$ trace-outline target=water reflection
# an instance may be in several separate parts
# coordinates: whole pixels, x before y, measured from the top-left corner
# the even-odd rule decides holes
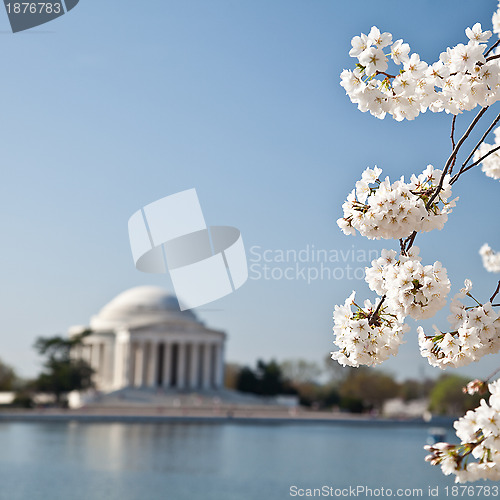
[[[204,425],[123,424],[119,423],[103,424],[89,424],[73,423],[68,427],[66,444],[67,456],[73,459],[83,460],[85,467],[103,470],[121,470],[174,472],[179,471],[200,474],[213,472],[218,466],[217,456],[221,455],[217,451],[223,440],[223,430],[222,426]],[[208,462],[202,458],[211,452],[212,460]]]
[[[397,427],[312,425],[308,426],[281,425],[154,424],[94,423],[0,423],[0,499],[100,500],[173,499],[243,500],[289,498],[290,485],[313,488],[328,485],[339,487],[362,484],[373,487],[407,488],[452,485],[452,481],[423,461],[427,429],[422,427]]]

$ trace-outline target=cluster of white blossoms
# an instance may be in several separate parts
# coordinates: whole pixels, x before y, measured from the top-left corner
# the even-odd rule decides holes
[[[451,287],[446,270],[438,260],[432,265],[422,265],[418,247],[412,247],[406,255],[401,255],[396,261],[396,252],[392,250],[383,250],[380,258],[372,261],[372,268],[366,268],[365,279],[371,289],[381,296],[385,296],[385,303],[389,311],[402,320],[408,315],[417,320],[429,318],[446,305],[446,299]]]
[[[500,379],[488,385],[491,395],[488,403],[483,399],[477,408],[469,411],[462,417],[454,423],[456,434],[461,441],[461,445],[454,445],[447,443],[438,443],[424,448],[431,453],[425,458],[433,465],[440,465],[444,475],[456,474],[455,481],[460,483],[482,479],[491,480],[500,480]]]
[[[352,102],[357,104],[359,109],[382,119],[389,113],[395,120],[412,119],[428,109],[434,112],[444,111],[456,115],[464,111],[471,110],[477,106],[488,106],[500,99],[500,68],[498,59],[487,59],[484,54],[487,47],[485,43],[491,36],[491,31],[483,31],[480,24],[476,23],[472,28],[466,28],[466,35],[469,40],[467,44],[459,44],[441,53],[439,60],[432,65],[420,60],[418,53],[410,53],[410,46],[402,40],[392,41],[392,33],[381,33],[377,27],[372,27],[368,35],[362,34],[353,38],[351,42],[352,48],[349,53],[351,57],[357,58],[358,62],[354,70],[344,70],[341,74],[341,83]],[[389,57],[397,67],[393,75],[387,73]]]
[[[380,258],[372,261],[372,267],[366,269],[366,280],[371,289],[381,296],[375,304],[367,300],[362,308],[354,303],[355,291],[348,297],[343,306],[335,306],[334,316],[334,343],[340,350],[332,353],[331,357],[342,365],[355,366],[366,365],[370,366],[382,363],[392,354],[396,356],[403,334],[410,329],[404,322],[408,314],[415,319],[424,319],[432,316],[445,305],[450,286],[446,271],[438,261],[432,265],[423,266],[420,261],[418,247],[412,247],[407,255],[402,255],[396,261],[396,252],[391,250],[383,250]]]
[[[481,170],[489,177],[496,179],[500,179],[500,150],[499,150],[492,153],[481,162]],[[493,149],[500,146],[500,127],[498,127],[494,130],[495,140],[494,144],[490,144],[483,142],[474,154],[474,161],[478,161]]]
[[[408,315],[416,320],[430,318],[443,308],[451,287],[446,270],[439,261],[429,265],[422,265],[418,248],[412,246],[417,233],[442,229],[457,200],[451,200],[451,185],[466,171],[480,163],[487,176],[500,180],[500,126],[495,131],[495,144],[486,144],[483,137],[474,155],[474,163],[467,166],[470,156],[453,179],[430,165],[418,177],[413,175],[408,183],[403,177],[392,183],[389,178],[380,179],[382,170],[376,167],[366,169],[343,205],[343,217],[336,222],[346,236],[360,234],[370,239],[400,239],[400,256],[395,250],[384,250],[366,271],[365,279],[370,289],[378,294],[378,301],[365,301],[363,308],[354,302],[354,291],[343,306],[334,306],[334,343],[339,349],[330,356],[344,366],[378,365],[396,353],[409,327],[404,323]],[[486,44],[492,35],[477,23],[464,31],[469,41],[446,49],[432,65],[422,61],[417,53],[412,53],[408,44],[373,26],[369,33],[353,37],[349,55],[357,60],[354,69],[342,71],[340,84],[358,109],[382,119],[388,114],[398,121],[411,120],[427,110],[454,115],[451,136],[453,152],[445,165],[452,170],[459,150],[488,107],[500,100],[500,48],[498,40],[488,51]],[[441,368],[465,366],[485,355],[500,352],[500,311],[495,310],[495,298],[500,292],[500,282],[489,303],[481,304],[470,293],[472,283],[467,279],[465,286],[450,304],[450,332],[442,332],[434,326],[435,334],[427,336],[421,327],[417,328],[420,353],[434,366]],[[433,465],[440,465],[444,474],[455,474],[457,483],[481,479],[500,480],[500,379],[488,386],[491,396],[488,403],[482,399],[480,406],[454,423],[461,444],[438,443],[425,448],[431,453],[425,458]],[[478,106],[482,108],[461,139],[455,144],[455,117],[462,112],[472,110]],[[479,250],[487,271],[500,272],[500,256],[486,244]],[[487,381],[473,380],[463,390],[470,394],[486,392]],[[498,10],[493,16],[493,31],[500,37],[500,0]],[[466,295],[476,303],[466,307],[462,302]]]
[[[479,252],[482,258],[483,265],[487,271],[492,272],[500,272],[500,252],[496,252],[492,250],[490,246],[486,243],[480,248]]]
[[[421,326],[417,328],[421,355],[427,359],[430,365],[444,369],[448,367],[461,367],[478,360],[485,355],[497,353],[500,349],[500,316],[494,310],[490,302],[473,307],[467,307],[458,300],[466,296],[472,297],[469,292],[473,284],[467,279],[464,288],[454,298],[450,306],[451,315],[447,317],[451,325],[451,332],[443,333],[434,326],[435,336],[426,336]]]
[[[337,361],[342,365],[357,367],[361,365],[373,366],[379,364],[388,359],[390,355],[396,355],[403,335],[409,328],[395,317],[387,312],[385,307],[381,307],[377,311],[377,305],[366,300],[362,308],[354,303],[355,291],[346,300],[343,306],[335,306],[334,317],[335,325],[333,329],[335,334],[334,344],[341,350],[331,353],[331,358]]]
[[[370,239],[398,239],[408,237],[413,231],[426,232],[435,229],[442,229],[457,200],[447,201],[451,195],[450,175],[445,175],[439,195],[432,202],[428,208],[425,208],[439,183],[442,172],[430,165],[418,176],[412,175],[409,183],[405,183],[404,177],[391,184],[389,177],[382,181],[378,178],[383,171],[379,168],[368,168],[363,172],[361,180],[357,181],[355,189],[350,193],[343,205],[343,217],[337,220],[337,224],[346,235],[355,234],[356,230],[362,235]]]

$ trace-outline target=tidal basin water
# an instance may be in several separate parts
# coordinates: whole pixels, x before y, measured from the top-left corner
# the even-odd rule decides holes
[[[98,423],[38,423],[0,422],[0,499],[5,500],[154,500],[158,499],[179,500],[258,500],[295,498],[290,494],[300,489],[330,487],[341,489],[363,487],[375,489],[391,489],[395,498],[397,489],[422,489],[423,495],[419,498],[429,498],[429,488],[439,487],[440,498],[445,496],[445,487],[454,485],[453,478],[443,476],[438,469],[424,462],[424,446],[428,437],[428,428],[423,426],[381,426],[373,424],[276,424]],[[448,440],[454,433],[449,429]],[[371,497],[366,494],[357,497]]]

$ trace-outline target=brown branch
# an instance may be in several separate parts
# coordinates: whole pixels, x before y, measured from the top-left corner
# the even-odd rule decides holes
[[[381,299],[376,308],[370,315],[368,320],[368,324],[371,326],[373,326],[375,324],[377,316],[386,297],[386,295],[383,295]]]
[[[491,56],[487,58],[486,57],[486,62],[500,58],[500,54],[496,54],[498,55]]]
[[[451,182],[455,182],[462,173],[466,171],[466,166],[474,154],[484,141],[488,135],[495,126],[500,120],[500,112],[492,123],[488,128],[476,145],[467,158],[463,163],[461,169],[458,174],[455,175]]]
[[[478,160],[467,167],[462,169],[456,174],[455,175],[450,182],[450,184],[454,184],[458,179],[460,175],[466,172],[479,164],[487,157],[494,153],[500,149],[500,145],[494,148],[480,158]]]
[[[391,75],[385,72],[381,71],[379,71],[377,70],[375,74],[376,76],[381,75],[383,75],[387,77],[388,78],[393,78],[397,77],[395,75]]]
[[[413,232],[410,236],[406,238],[403,245],[403,249],[401,253],[406,254],[408,251],[412,246],[418,233],[416,232],[418,231],[413,231]]]
[[[457,155],[461,147],[481,118],[487,110],[488,105],[479,111],[459,141],[455,144],[454,136],[455,130],[456,114],[452,121],[452,125],[450,137],[452,142],[453,149],[451,154],[446,163],[439,181],[439,183],[426,205],[426,209],[429,209],[431,205],[438,195],[442,188],[446,174],[451,173],[456,161]],[[500,121],[500,112],[468,157],[457,174],[450,180],[450,184],[454,184],[463,173],[469,170],[484,160],[488,156],[500,148],[499,146],[491,150],[476,162],[466,167],[465,166],[470,159],[496,124]],[[405,240],[400,240],[401,253],[406,254],[413,244],[417,235],[416,230]],[[497,46],[500,42],[500,41],[494,45]]]
[[[481,109],[477,114],[466,131],[457,143],[455,145],[454,136],[455,122],[456,115],[452,121],[452,125],[451,138],[453,146],[452,152],[445,165],[438,185],[426,205],[426,209],[428,210],[433,202],[439,194],[442,188],[446,174],[448,173],[448,169],[452,169],[455,163],[458,152],[463,144],[488,108],[488,106]],[[401,245],[400,241],[401,253],[405,254],[412,246],[417,235],[415,230]],[[463,165],[460,172],[454,176],[455,182],[461,174],[470,168],[463,169]],[[496,118],[500,119],[500,115]],[[454,182],[450,181],[451,185]]]
[[[500,39],[499,39],[489,48],[485,54],[485,58],[486,57],[500,44]]]
[[[452,121],[451,132],[450,139],[451,137],[452,146],[452,150],[454,150],[456,145],[455,142],[454,136],[455,130],[455,124],[457,116],[458,115],[454,115]],[[453,161],[450,168],[450,176],[451,174],[456,161],[456,156],[453,160]]]
[[[497,287],[495,291],[488,302],[493,303],[493,301],[495,298],[500,292],[500,279],[497,286]]]
[[[444,179],[453,161],[456,157],[461,147],[470,134],[473,129],[476,125],[482,116],[484,115],[488,108],[488,105],[480,110],[477,114],[462,137],[460,139],[456,145],[446,163],[444,168],[438,185],[434,193],[430,198],[426,205],[426,209],[429,209],[436,197],[438,196],[444,182]]]

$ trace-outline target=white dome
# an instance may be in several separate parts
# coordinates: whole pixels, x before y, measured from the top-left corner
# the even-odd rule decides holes
[[[161,287],[149,286],[141,286],[132,288],[121,293],[103,307],[97,315],[91,318],[90,325],[92,329],[101,330],[113,329],[121,327],[137,327],[159,323],[170,322],[199,322],[192,311],[181,311],[176,297]]]

